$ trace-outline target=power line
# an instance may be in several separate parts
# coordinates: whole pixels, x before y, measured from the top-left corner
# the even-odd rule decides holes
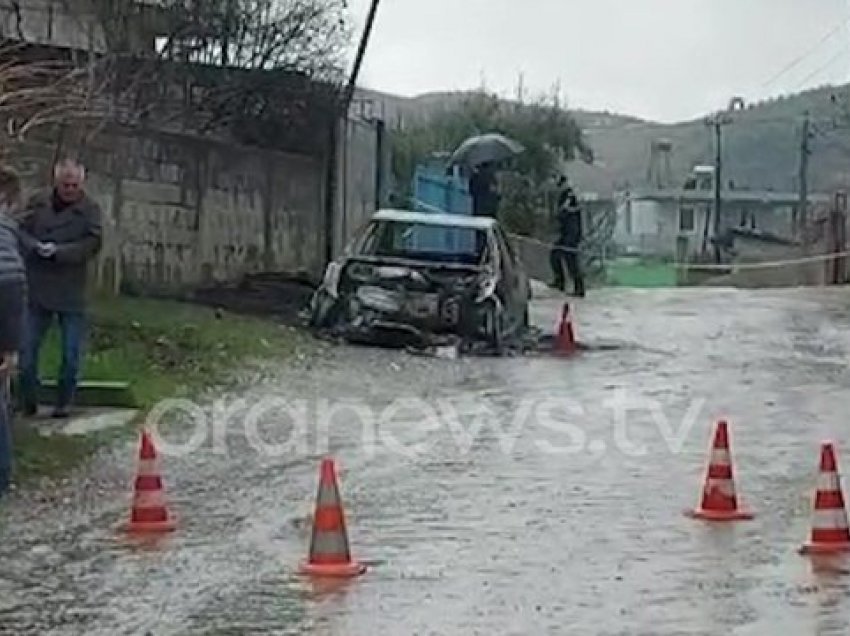
[[[848,48],[846,45],[832,57],[823,65],[810,74],[797,86],[797,90],[801,89],[811,80],[830,67],[845,56],[848,52]]]
[[[850,18],[845,18],[832,29],[824,36],[812,47],[805,52],[794,59],[790,63],[762,85],[762,89],[766,88],[772,84],[781,77],[790,71],[820,48],[824,44],[843,29],[850,21]]]

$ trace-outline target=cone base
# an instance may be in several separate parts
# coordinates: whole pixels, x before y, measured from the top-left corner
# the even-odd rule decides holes
[[[802,546],[799,551],[801,555],[829,555],[850,554],[850,543],[816,543],[808,542]]]
[[[336,564],[321,564],[303,563],[299,570],[302,575],[314,577],[331,578],[354,578],[365,573],[367,569],[367,565],[355,562],[350,563]]]
[[[554,352],[555,355],[561,357],[568,357],[576,355],[579,351],[577,346],[573,345],[568,347],[561,345],[556,345]]]
[[[685,514],[693,519],[716,522],[723,522],[746,521],[753,520],[755,515],[752,512],[744,510],[728,511],[715,511],[699,508],[694,510],[688,510]]]
[[[177,527],[177,522],[174,518],[160,522],[143,523],[129,521],[122,526],[123,531],[133,534],[145,534],[166,533],[175,531]]]

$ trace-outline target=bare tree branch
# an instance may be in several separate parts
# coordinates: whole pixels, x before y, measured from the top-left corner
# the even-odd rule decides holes
[[[328,115],[337,111],[344,74],[344,59],[349,40],[345,0],[194,0],[165,0],[154,7],[131,0],[88,0],[90,12],[67,0],[60,0],[88,39],[88,49],[68,50],[35,46],[25,42],[0,44],[0,118],[13,121],[12,130],[19,139],[42,127],[57,126],[76,134],[84,144],[110,125],[142,125],[148,122],[202,134],[225,135],[239,142],[311,152],[316,150],[316,131],[327,129]],[[13,1],[19,40],[23,40],[19,5]]]

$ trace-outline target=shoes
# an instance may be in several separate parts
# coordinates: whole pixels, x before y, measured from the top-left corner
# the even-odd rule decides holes
[[[574,290],[574,297],[579,298],[584,298],[586,295],[585,285],[583,279],[575,285]]]
[[[52,414],[52,419],[69,419],[71,414],[69,406],[57,406],[54,410]]]

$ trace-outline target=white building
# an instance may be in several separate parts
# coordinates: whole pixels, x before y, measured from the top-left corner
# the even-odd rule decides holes
[[[675,256],[680,238],[688,238],[688,254],[694,256],[711,247],[714,236],[714,169],[706,166],[697,166],[683,189],[650,189],[629,191],[619,202],[614,241],[623,251],[637,255],[671,258]],[[739,228],[789,239],[797,238],[797,212],[799,197],[798,193],[728,189],[722,191],[722,215],[719,225],[719,235],[723,235],[729,230]],[[829,197],[825,195],[810,195],[810,205],[828,203]]]

